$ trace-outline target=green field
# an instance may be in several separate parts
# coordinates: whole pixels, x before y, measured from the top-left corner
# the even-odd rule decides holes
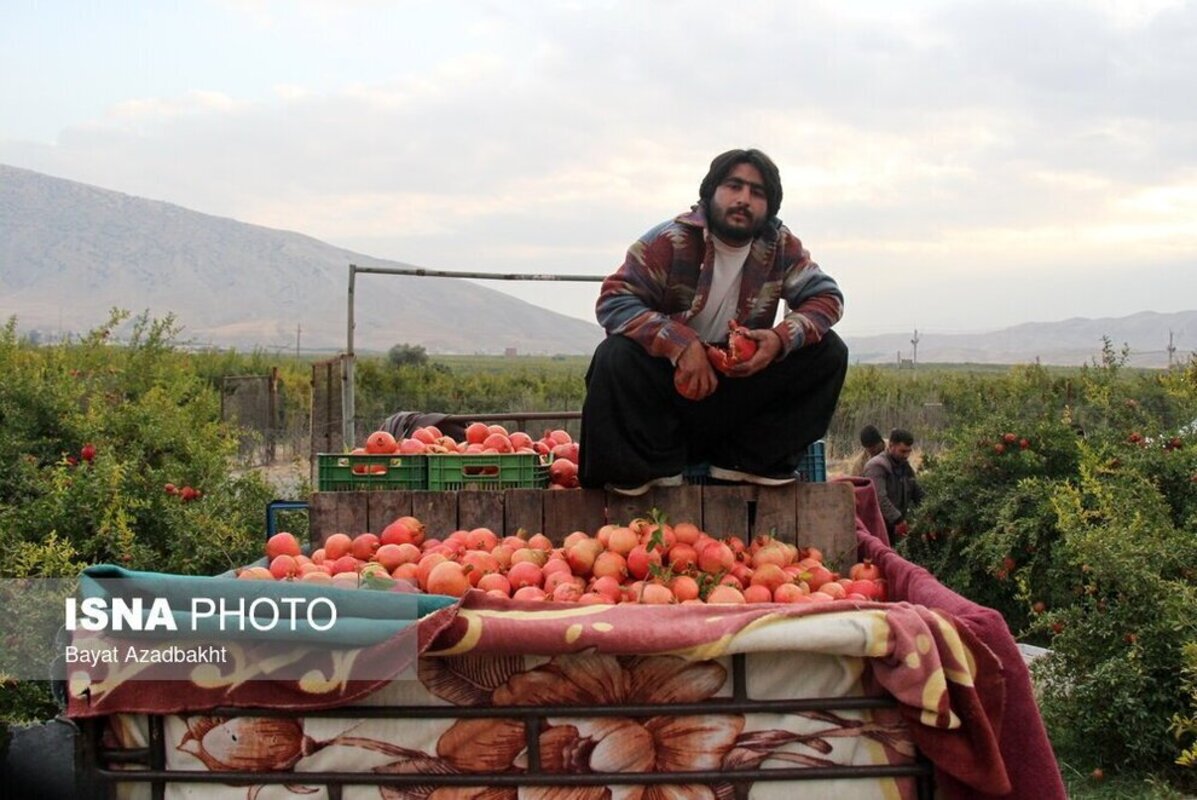
[[[826,438],[830,461],[848,460],[856,452],[858,431],[868,423],[885,432],[897,426],[914,431],[920,452],[938,453],[945,444],[944,434],[960,414],[972,414],[982,405],[991,385],[1003,385],[1013,376],[1034,374],[1041,390],[1055,391],[1063,403],[1068,401],[1069,386],[1092,367],[962,364],[921,364],[915,369],[900,369],[895,365],[850,365],[839,407]],[[428,370],[408,373],[371,371],[358,397],[359,424],[369,425],[397,409],[439,411],[458,414],[581,409],[588,356],[470,356],[430,356],[429,363],[441,380],[432,379]],[[1122,368],[1124,379],[1149,378],[1160,371]],[[477,392],[454,391],[454,384],[474,384]],[[364,363],[385,364],[382,357]]]

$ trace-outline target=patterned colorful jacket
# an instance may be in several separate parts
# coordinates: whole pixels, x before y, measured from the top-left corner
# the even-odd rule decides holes
[[[675,359],[698,336],[686,323],[705,305],[712,280],[714,252],[703,207],[697,205],[687,212],[650,230],[629,248],[624,265],[604,280],[596,306],[597,320],[609,335],[622,334],[640,343],[651,355]],[[836,282],[819,268],[797,237],[776,218],[753,242],[743,269],[736,319],[750,329],[772,327],[779,301],[784,298],[789,311],[773,329],[780,335],[784,355],[800,347],[817,343],[842,316],[843,298]]]

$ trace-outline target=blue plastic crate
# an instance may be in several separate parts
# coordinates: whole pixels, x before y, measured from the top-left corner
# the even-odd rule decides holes
[[[827,478],[826,450],[824,440],[818,440],[810,445],[799,464],[796,471],[802,480],[808,482],[826,482]]]
[[[802,482],[827,482],[825,444],[824,440],[818,440],[810,445],[800,461],[795,473]],[[688,485],[703,485],[709,482],[708,472],[709,464],[703,463],[684,467],[683,476]]]

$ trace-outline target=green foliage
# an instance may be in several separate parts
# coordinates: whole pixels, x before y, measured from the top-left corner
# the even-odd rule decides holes
[[[236,471],[237,431],[220,423],[220,400],[211,378],[200,375],[192,355],[177,350],[172,339],[178,331],[172,318],[153,320],[144,315],[133,320],[127,345],[111,345],[112,333],[129,315],[114,310],[109,321],[79,342],[35,348],[17,338],[13,320],[0,333],[0,499],[0,578],[76,576],[87,564],[112,563],[136,569],[189,574],[215,574],[256,559],[261,550],[263,509],[274,492],[257,473]],[[22,720],[45,718],[57,710],[45,683],[0,681],[0,718]],[[189,503],[166,491],[166,484],[198,488],[203,495]]]
[[[7,378],[0,386],[0,542],[0,575],[47,575],[76,569],[80,563],[110,562],[141,569],[206,574],[225,570],[257,555],[261,513],[272,492],[257,474],[232,474],[237,435],[219,422],[219,396],[193,370],[189,355],[177,352],[170,343],[175,331],[172,320],[136,319],[127,347],[107,345],[111,329],[125,317],[115,312],[108,325],[92,333],[81,344],[42,348],[24,347],[16,338],[11,323],[0,341],[0,368]],[[188,503],[163,488],[169,483],[201,490],[202,498]],[[85,445],[96,453],[89,461],[84,454]]]
[[[416,366],[425,365],[428,361],[428,354],[423,346],[400,343],[391,347],[387,354],[387,360],[392,366],[399,367],[411,365]]]
[[[1178,375],[1149,370],[1129,370],[1122,365],[1122,356],[1107,345],[1099,364],[1076,368],[1021,365],[1012,367],[975,365],[960,367],[933,365],[913,371],[870,365],[850,367],[827,438],[832,459],[845,457],[857,451],[859,428],[874,423],[884,434],[894,427],[905,427],[916,435],[916,449],[936,454],[949,445],[948,431],[983,420],[996,409],[1010,409],[1018,419],[1032,420],[1059,416],[1065,408],[1079,427],[1097,433],[1110,426],[1127,425],[1129,418],[1110,408],[1108,397],[1113,391],[1121,401],[1134,398],[1143,413],[1179,426],[1184,421],[1177,415],[1176,395],[1169,390]]]
[[[1094,776],[1091,769],[1081,770],[1064,761],[1061,766],[1067,796],[1073,800],[1186,800],[1190,796],[1168,785],[1164,780],[1140,770],[1125,771],[1117,773],[1103,773],[1100,779]]]
[[[870,365],[850,367],[840,397],[836,412],[826,438],[831,458],[851,456],[859,447],[859,430],[866,425],[873,424],[885,435],[896,426],[912,430],[919,448],[938,450],[941,446],[940,434],[944,427],[944,407],[941,389],[948,375],[938,370],[902,371]],[[976,376],[970,380],[983,380]]]
[[[234,350],[217,350],[213,349],[189,353],[186,358],[188,366],[203,382],[214,390],[220,390],[226,377],[277,373],[282,403],[282,416],[286,419],[306,422],[310,417],[312,368],[311,363],[293,358],[283,358],[260,349],[245,353]]]
[[[1186,647],[1197,640],[1197,432],[1184,426],[1197,417],[1197,366],[1171,373],[1125,373],[1123,358],[1107,344],[1101,361],[1065,377],[1031,367],[988,379],[976,402],[958,385],[944,381],[944,404],[952,409],[946,450],[925,460],[922,480],[927,495],[900,550],[909,558],[928,567],[945,584],[980,603],[1001,610],[1011,628],[1051,648],[1050,655],[1034,662],[1043,714],[1058,753],[1108,769],[1166,771],[1179,754],[1169,727],[1191,710],[1182,683]]]
[[[24,723],[53,718],[59,711],[59,706],[53,697],[47,682],[15,681],[0,675],[0,741],[0,760],[7,745],[8,729],[7,723]]]
[[[384,359],[360,359],[355,369],[356,383],[356,416],[364,427],[376,426],[392,413],[402,410],[412,410],[458,414],[522,411],[576,411],[582,408],[585,362],[561,363],[548,361],[526,362],[519,360],[494,359],[498,368],[477,368],[471,365],[453,366],[440,360],[426,364],[395,367]]]
[[[1045,719],[1055,730],[1065,732],[1062,744],[1084,749],[1109,766],[1164,765],[1176,758],[1175,744],[1168,735],[1170,721],[1180,709],[1184,644],[1197,641],[1197,588],[1192,567],[1197,561],[1197,537],[1173,524],[1168,504],[1144,472],[1107,466],[1109,460],[1097,450],[1085,447],[1078,481],[1059,484],[1053,497],[1060,537],[1059,558],[1063,582],[1075,597],[1035,623],[1040,631],[1059,631],[1052,641],[1052,653],[1036,670],[1044,690],[1042,704]]]
[[[925,460],[921,481],[927,496],[915,513],[915,527],[901,548],[909,558],[928,567],[944,583],[981,604],[1000,611],[1015,631],[1025,626],[1030,605],[1026,598],[1033,592],[1036,600],[1052,603],[1059,601],[1048,589],[1057,576],[1053,552],[1057,537],[1051,504],[1054,483],[1075,474],[1080,439],[1065,420],[1020,420],[1009,414],[992,414],[987,418],[949,433],[949,448],[939,456]],[[1005,442],[1006,434],[1012,434],[1014,442]]]
[[[1189,707],[1187,713],[1174,715],[1171,730],[1177,738],[1188,745],[1176,760],[1178,765],[1190,768],[1197,767],[1197,643],[1189,643],[1183,649],[1183,673],[1182,684]]]
[[[63,578],[77,576],[87,565],[79,560],[79,554],[72,543],[61,539],[56,531],[52,531],[40,541],[19,541],[6,555],[8,563],[6,567],[7,577],[17,576],[21,577],[32,576],[47,578]]]

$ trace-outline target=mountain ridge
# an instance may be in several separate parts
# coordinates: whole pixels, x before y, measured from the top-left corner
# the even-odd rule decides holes
[[[362,267],[406,267],[410,265],[357,253],[296,231],[275,229],[0,164],[0,316],[17,316],[21,329],[53,337],[58,332],[81,333],[105,321],[112,306],[160,316],[173,312],[190,340],[222,347],[290,349],[299,332],[304,351],[336,351],[344,348],[347,329],[347,268],[350,262]],[[397,343],[419,344],[431,353],[589,354],[604,335],[598,325],[546,309],[467,280],[389,275],[383,280],[357,283],[355,302],[355,348],[382,352]],[[1169,313],[1142,311],[1119,318],[1075,317],[1057,322],[1027,322],[985,333],[919,333],[917,362],[1085,364],[1100,357],[1105,336],[1118,351],[1126,343],[1135,366],[1167,366],[1169,333],[1174,341],[1173,361],[1184,361],[1197,345],[1197,310]],[[845,337],[854,363],[889,363],[914,357],[911,333]]]
[[[1130,350],[1128,363],[1134,366],[1163,367],[1169,364],[1168,348],[1170,337],[1174,348],[1172,363],[1184,363],[1197,346],[1197,311],[1171,312],[1140,311],[1124,317],[1074,317],[1058,322],[1029,322],[987,332],[943,334],[918,332],[918,361],[925,363],[968,363],[1001,364],[1039,361],[1046,364],[1079,365],[1099,361],[1106,338],[1117,353],[1126,345]],[[905,334],[886,334],[848,339],[853,360],[863,363],[892,363],[913,357],[912,332]]]
[[[161,316],[173,311],[189,335],[223,346],[254,346],[292,339],[298,323],[310,348],[327,349],[345,342],[348,264],[373,267],[409,266],[344,249],[296,232],[262,227],[16,168],[0,165],[0,266],[0,315],[17,315],[23,329],[83,331],[103,321],[112,305]],[[448,278],[392,276],[355,295],[356,344],[362,348],[385,349],[398,342],[420,344],[433,353],[500,353],[512,347],[521,353],[588,353],[603,337],[600,327],[523,301],[472,282]]]

